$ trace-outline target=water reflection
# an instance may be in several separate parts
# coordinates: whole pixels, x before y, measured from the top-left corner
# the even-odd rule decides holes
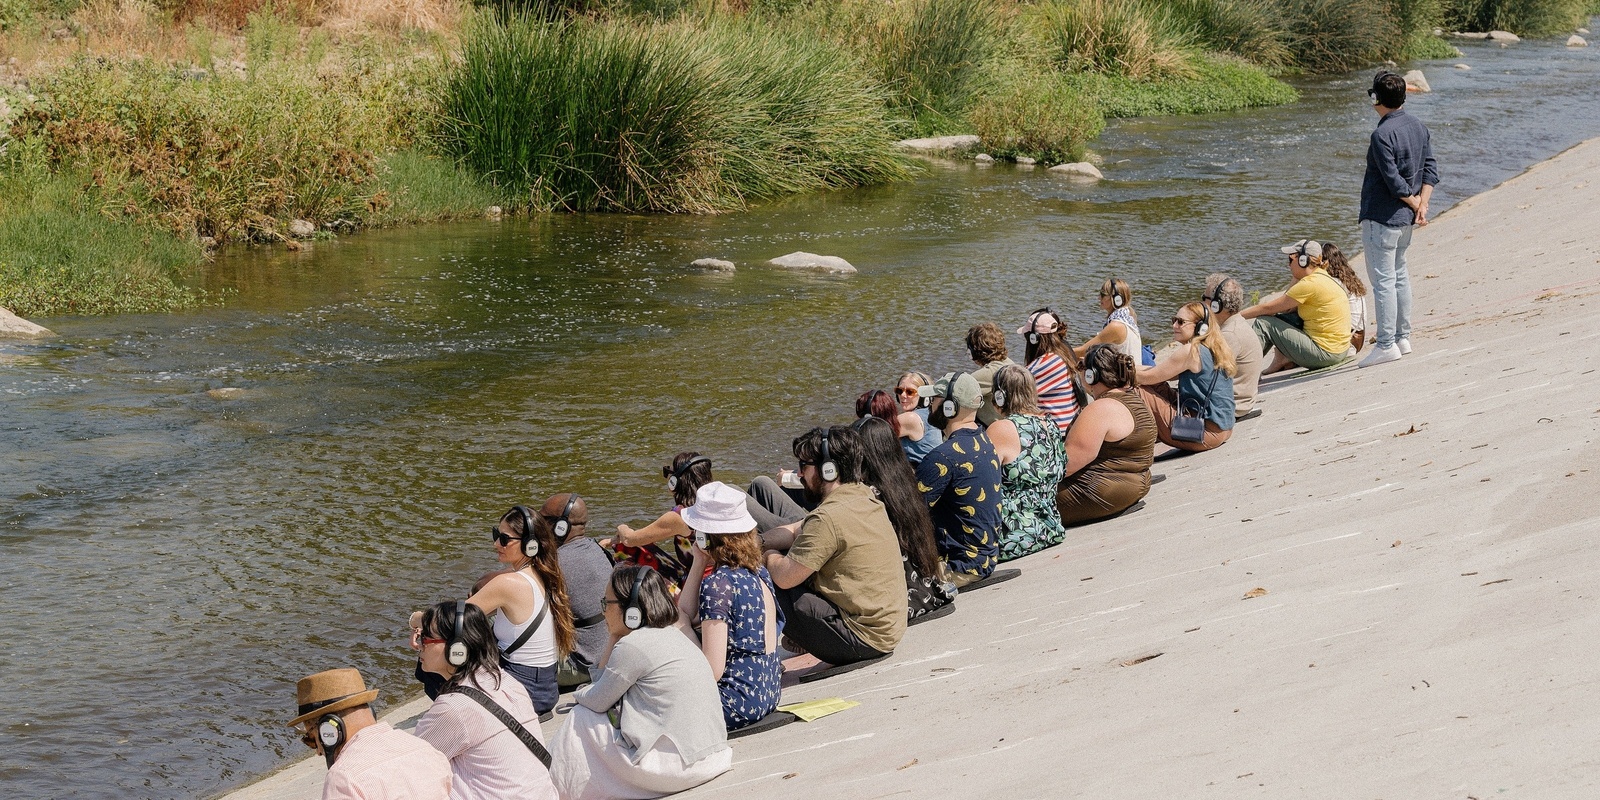
[[[1159,320],[1212,270],[1232,270],[1253,290],[1283,282],[1276,246],[1309,235],[1356,248],[1355,209],[1370,114],[1362,75],[1304,83],[1302,103],[1258,112],[1118,123],[1097,143],[1111,180],[1091,186],[1012,166],[938,165],[910,184],[786,200],[743,214],[701,218],[569,216],[417,228],[320,243],[299,254],[268,250],[229,252],[203,278],[208,289],[235,291],[228,307],[179,316],[51,320],[63,337],[40,344],[0,344],[0,454],[12,468],[0,477],[0,584],[15,624],[0,651],[11,675],[10,717],[0,729],[0,786],[14,796],[165,797],[211,795],[303,753],[284,728],[297,676],[339,664],[358,666],[394,701],[411,691],[402,627],[406,610],[453,595],[493,560],[480,530],[508,505],[572,488],[588,496],[598,528],[653,517],[669,503],[655,468],[685,446],[714,454],[719,477],[740,480],[788,461],[788,439],[813,423],[842,419],[855,395],[913,366],[933,371],[961,366],[960,337],[974,319],[1016,324],[1046,302],[1065,313],[1074,332],[1093,330],[1097,284],[1111,273],[1134,281],[1138,305]],[[1534,41],[1507,49],[1464,42],[1472,72],[1429,67],[1436,93],[1411,102],[1433,130],[1444,180],[1434,204],[1441,210],[1600,130],[1597,54]],[[799,249],[845,256],[863,270],[851,278],[779,273],[750,265]],[[740,263],[733,275],[690,272],[682,265],[708,255]],[[236,400],[207,394],[224,386],[245,390]]]

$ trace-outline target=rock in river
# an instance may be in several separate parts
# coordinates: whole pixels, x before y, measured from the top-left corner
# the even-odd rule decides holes
[[[52,331],[15,315],[7,309],[0,308],[0,338],[40,338],[54,335]]]
[[[1104,177],[1101,171],[1090,162],[1075,162],[1073,163],[1061,164],[1051,167],[1050,171],[1055,173],[1064,174],[1074,179],[1098,181]]]
[[[316,225],[310,221],[302,219],[293,219],[289,225],[289,232],[292,237],[303,239],[312,237],[316,232]]]
[[[1431,92],[1431,87],[1421,70],[1411,70],[1404,74],[1403,79],[1407,86],[1408,91],[1426,93]]]
[[[736,270],[734,262],[713,258],[702,258],[691,262],[690,266],[710,271],[725,272],[731,272]]]
[[[949,136],[903,140],[895,144],[902,149],[916,152],[933,153],[949,152],[969,150],[978,146],[980,141],[979,137],[975,135],[957,135]]]
[[[1499,30],[1491,30],[1487,35],[1487,39],[1503,42],[1519,42],[1520,38],[1515,34],[1507,31]]]
[[[1575,34],[1570,36],[1566,43],[1567,47],[1584,47],[1588,46],[1588,42],[1581,36]]]
[[[816,270],[837,274],[855,274],[858,270],[845,259],[833,256],[826,256],[803,252],[795,252],[773,259],[768,262],[770,266],[792,269]]]

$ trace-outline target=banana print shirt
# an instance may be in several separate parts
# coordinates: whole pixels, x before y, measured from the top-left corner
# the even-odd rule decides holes
[[[998,562],[998,533],[1001,523],[1000,505],[1002,478],[1001,466],[993,444],[984,431],[973,427],[956,430],[917,466],[918,487],[928,502],[934,523],[937,550],[952,572],[988,577]]]

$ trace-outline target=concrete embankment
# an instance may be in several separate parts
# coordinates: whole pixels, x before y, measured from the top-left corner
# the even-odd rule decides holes
[[[1265,416],[1243,424],[1223,449],[1156,465],[1167,476],[1136,515],[1072,531],[1066,544],[1017,562],[1021,578],[962,597],[954,616],[912,629],[894,659],[847,675],[785,691],[786,702],[839,695],[862,703],[845,712],[735,742],[735,769],[689,796],[787,798],[978,797],[1594,797],[1594,744],[1600,737],[1600,671],[1588,651],[1599,627],[1600,464],[1594,454],[1600,427],[1600,238],[1600,139],[1585,143],[1446,213],[1415,235],[1410,268],[1416,287],[1414,354],[1393,365],[1275,381],[1264,391]],[[315,797],[322,766],[307,762],[231,797],[298,800]]]

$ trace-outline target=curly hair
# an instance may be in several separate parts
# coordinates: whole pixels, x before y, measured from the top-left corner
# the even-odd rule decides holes
[[[973,361],[979,364],[986,364],[1006,359],[1009,355],[1004,332],[999,326],[991,322],[984,322],[972,326],[967,333],[965,343]]]
[[[1093,370],[1095,374],[1094,383],[1113,389],[1127,389],[1133,385],[1137,367],[1132,357],[1111,345],[1098,344],[1088,349],[1084,359],[1085,371]]]
[[[1350,295],[1356,297],[1361,297],[1367,294],[1368,289],[1351,267],[1341,250],[1332,243],[1322,242],[1324,266],[1329,275],[1339,281]]]

